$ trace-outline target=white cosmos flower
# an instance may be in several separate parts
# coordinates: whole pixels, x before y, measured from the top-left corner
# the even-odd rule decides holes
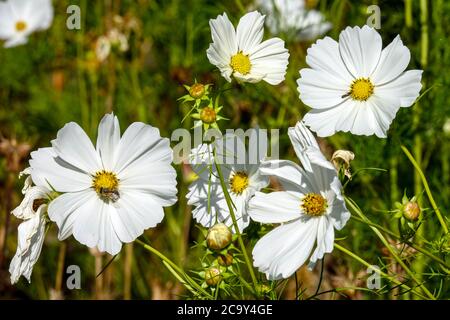
[[[366,26],[362,27],[348,27],[339,35],[339,43],[328,37],[318,41],[308,50],[306,61],[311,68],[300,69],[300,78],[297,82],[301,100],[312,109],[304,118],[305,123],[320,136],[329,136],[338,131],[350,132],[357,135],[370,135],[374,134],[380,137],[386,137],[386,133],[399,108],[411,106],[420,94],[422,70],[416,70],[404,71],[410,62],[410,52],[398,36],[382,51],[382,38],[375,29]]]
[[[58,239],[63,240],[73,234],[76,240],[90,247],[97,247],[101,252],[105,251],[113,255],[119,252],[123,243],[131,242],[141,235],[145,229],[156,226],[164,217],[163,207],[176,203],[176,173],[172,165],[172,152],[167,138],[161,138],[158,128],[138,122],[131,124],[121,137],[118,119],[112,114],[106,114],[100,123],[98,133],[96,148],[81,127],[72,122],[65,125],[58,133],[50,148],[44,148],[32,153],[30,162],[32,179],[37,186],[50,186],[62,194],[49,204],[48,215],[59,227]]]
[[[225,13],[210,21],[211,32],[213,41],[207,50],[207,56],[210,62],[218,67],[223,77],[229,82],[231,82],[231,74],[240,81],[254,83],[264,80],[270,84],[275,85],[280,83],[284,80],[288,63],[289,54],[287,49],[284,46],[284,41],[278,38],[272,38],[262,42],[264,30],[264,16],[257,11],[253,11],[243,16],[240,20],[236,30]]]
[[[332,164],[325,159],[312,135],[301,121],[293,128],[289,128],[289,135],[297,155],[302,163],[303,168],[290,161],[274,160],[263,163],[260,169],[262,174],[272,175],[278,178],[285,191],[272,192],[267,194],[259,192],[250,200],[248,213],[253,220],[271,224],[280,224],[258,241],[253,250],[254,265],[270,279],[274,280],[289,277],[309,259],[310,263],[309,268],[313,267],[317,260],[322,259],[325,253],[332,253],[334,241],[334,228],[341,230],[351,215],[346,209],[341,190],[341,185],[335,169]]]
[[[7,0],[4,2],[0,2],[0,39],[6,40],[3,47],[11,47],[21,45],[26,43],[29,35],[33,32],[48,29],[52,23],[53,17],[53,9],[51,0]]]
[[[247,153],[243,141],[237,136],[228,134],[213,144],[203,144],[192,150],[190,158],[194,170],[199,178],[191,184],[187,196],[188,204],[195,206],[192,213],[197,222],[208,229],[220,221],[230,227],[234,225],[214,163],[214,148],[216,152],[216,160],[221,167],[225,183],[234,206],[234,213],[237,221],[238,227],[241,232],[249,225],[250,221],[247,211],[248,201],[256,192],[268,185],[268,177],[259,175],[259,159],[266,154],[262,149],[253,158]]]
[[[309,11],[305,6],[305,1],[303,0],[294,1],[290,0],[257,0],[257,5],[261,7],[262,11],[268,14],[268,18],[266,20],[266,24],[272,33],[273,34],[278,34],[281,32],[294,32],[297,39],[300,40],[312,40],[330,30],[332,26],[319,11],[311,9]]]
[[[26,221],[20,224],[18,228],[18,244],[16,253],[10,264],[9,271],[11,275],[11,283],[16,284],[22,275],[30,282],[33,268],[39,257],[43,244],[45,233],[46,220],[44,214],[46,213],[48,196],[51,191],[47,188],[40,186],[31,186],[29,176],[25,181],[23,192],[25,196],[20,205],[12,211],[15,216]],[[18,176],[30,173],[29,167]]]

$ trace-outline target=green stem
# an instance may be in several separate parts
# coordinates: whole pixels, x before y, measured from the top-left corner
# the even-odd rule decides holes
[[[173,268],[168,270],[172,272],[173,270],[177,272],[178,274],[183,276],[187,281],[181,281],[183,285],[185,285],[189,291],[193,287],[197,289],[197,290],[207,296],[208,298],[213,299],[213,297],[200,286],[178,266],[163,254],[159,251],[151,246],[136,238],[135,242],[139,244],[145,249],[159,257],[164,263],[165,261],[165,266],[171,266],[169,267]],[[180,279],[179,277],[176,278]]]
[[[389,280],[394,283],[413,293],[422,298],[426,298],[425,296],[411,288],[407,285],[401,282],[395,278],[384,272],[379,269],[375,269],[375,271]],[[371,264],[349,250],[335,242],[334,245],[335,248],[348,255],[354,259],[367,267],[372,267],[372,264]]]
[[[405,240],[403,243],[416,250],[427,256],[429,258],[433,260],[434,260],[440,264],[445,268],[446,268],[446,272],[449,273],[450,267],[445,261],[434,255],[427,250],[409,241]],[[374,227],[395,238],[398,240],[402,240],[400,235],[397,234],[389,230],[378,224],[374,223],[370,220],[367,217],[367,220],[364,220],[356,216],[351,216],[351,218],[355,220]]]
[[[387,240],[376,227],[369,226],[374,232],[397,262],[414,281],[423,291],[430,299],[434,300],[436,299],[434,296],[423,284],[409,268],[393,249]],[[366,216],[362,212],[356,204],[350,199],[346,197],[345,200],[347,205],[364,220],[368,220]]]
[[[401,147],[403,151],[415,168],[419,175],[433,209],[434,210],[443,229],[446,234],[448,233],[448,228],[436,203],[433,197],[426,178],[421,169],[419,165],[409,151],[405,146],[401,146]]]
[[[233,204],[223,177],[222,171],[216,160],[214,160],[216,168],[225,197],[230,213],[236,233],[238,237],[238,241],[242,252],[252,280],[256,293],[258,287],[258,283],[250,260],[244,243],[242,237],[241,233],[238,227],[237,221],[234,213]]]

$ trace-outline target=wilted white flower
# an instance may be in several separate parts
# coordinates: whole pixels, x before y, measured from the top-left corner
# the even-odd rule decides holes
[[[284,80],[288,63],[289,54],[287,49],[284,46],[284,41],[278,38],[272,38],[262,42],[264,30],[264,16],[256,11],[245,14],[240,20],[236,30],[225,13],[210,21],[211,32],[213,43],[211,43],[207,51],[207,55],[210,62],[218,67],[223,77],[230,83],[232,74],[237,79],[241,81],[255,83],[263,80],[273,85],[278,84]]]
[[[260,169],[263,174],[277,176],[285,191],[266,193],[257,192],[254,197],[250,200],[248,213],[253,220],[271,224],[280,224],[258,241],[253,250],[254,265],[270,279],[288,278],[309,259],[311,269],[318,259],[323,259],[324,254],[332,252],[334,243],[334,228],[340,230],[346,223],[350,215],[345,206],[337,173],[332,164],[328,162],[318,148],[314,138],[301,121],[293,128],[289,128],[289,135],[297,155],[302,164],[303,168],[290,161],[276,160],[264,162]]]
[[[11,283],[14,284],[18,282],[20,276],[24,276],[30,283],[33,268],[39,257],[43,244],[45,233],[46,220],[45,215],[47,208],[48,197],[51,191],[47,188],[40,186],[31,186],[30,176],[25,181],[23,190],[24,198],[20,205],[11,212],[17,217],[24,220],[18,227],[18,244],[16,252],[10,264],[9,271],[11,275]],[[30,173],[29,167],[21,173],[19,177]]]
[[[298,40],[313,40],[330,30],[332,26],[319,11],[306,8],[304,0],[298,0],[294,1],[290,0],[258,0],[257,4],[268,16],[266,20],[266,24],[269,28],[272,34],[278,34],[281,32],[293,32]]]
[[[301,100],[312,109],[304,118],[305,123],[320,136],[329,136],[338,131],[350,132],[359,135],[370,135],[374,134],[380,137],[386,137],[386,132],[400,107],[410,107],[418,97],[421,87],[422,70],[415,70],[405,71],[410,61],[410,52],[398,35],[387,47],[382,50],[382,39],[378,32],[374,29],[365,25],[364,27],[348,27],[340,33],[339,42],[327,37],[318,41],[308,50],[306,61],[311,68],[300,69],[300,78],[297,82]]]
[[[52,23],[53,17],[53,9],[51,0],[7,0],[4,2],[0,2],[0,39],[6,40],[3,47],[12,47],[24,44],[27,42],[28,38],[33,32],[48,29]]]
[[[58,133],[50,148],[44,148],[32,153],[30,162],[32,179],[37,186],[50,186],[62,194],[49,204],[48,215],[59,227],[58,239],[63,240],[72,235],[80,242],[90,247],[97,247],[101,252],[105,251],[113,255],[119,252],[123,243],[132,242],[148,228],[156,226],[164,217],[163,207],[176,203],[176,173],[172,165],[172,152],[167,138],[161,138],[158,129],[140,122],[133,123],[121,137],[118,119],[112,114],[106,114],[100,123],[98,133],[96,149],[86,134],[77,124],[72,122],[65,125]]]

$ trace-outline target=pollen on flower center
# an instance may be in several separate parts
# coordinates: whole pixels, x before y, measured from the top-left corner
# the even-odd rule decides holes
[[[24,31],[27,27],[27,24],[23,21],[18,21],[15,26],[16,30],[16,31],[20,32]]]
[[[350,91],[349,93],[351,97],[355,100],[361,101],[365,101],[372,95],[374,91],[374,87],[370,79],[366,78],[361,78],[354,80],[350,87]]]
[[[92,187],[102,199],[107,200],[117,201],[119,197],[118,189],[119,181],[117,177],[113,172],[109,172],[104,170],[96,172],[96,173],[93,179]]]
[[[319,216],[323,215],[326,211],[328,205],[326,200],[324,197],[319,194],[315,193],[307,193],[302,200],[301,208],[302,208],[304,213],[311,216]]]
[[[244,190],[248,187],[249,183],[249,181],[247,173],[242,171],[238,171],[231,177],[230,181],[230,185],[231,191],[235,194],[239,195],[243,193]]]
[[[250,71],[251,69],[251,65],[250,60],[248,55],[244,55],[241,51],[235,55],[231,57],[231,60],[230,65],[233,70],[233,71],[238,72],[243,75],[247,75]]]

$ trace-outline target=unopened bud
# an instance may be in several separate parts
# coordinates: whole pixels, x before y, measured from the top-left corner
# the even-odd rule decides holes
[[[196,83],[192,85],[189,90],[189,94],[192,98],[197,99],[199,99],[203,97],[206,91],[204,85],[200,83]]]
[[[215,286],[220,283],[220,282],[222,279],[223,278],[219,269],[215,267],[210,267],[205,273],[205,279],[206,283],[210,286]]]
[[[217,259],[219,265],[227,267],[230,266],[233,262],[233,256],[231,254],[227,253],[226,255],[220,255]]]
[[[420,214],[421,210],[417,202],[413,201],[408,201],[410,202],[406,203],[403,209],[403,213],[406,219],[413,221],[417,220]]]
[[[221,250],[228,246],[231,243],[232,239],[232,234],[230,230],[225,224],[221,223],[214,225],[213,227],[208,230],[208,233],[206,239],[208,247],[213,250]]]
[[[216,111],[212,108],[208,107],[204,107],[200,112],[200,118],[203,123],[207,124],[211,124],[215,122],[216,120]]]

